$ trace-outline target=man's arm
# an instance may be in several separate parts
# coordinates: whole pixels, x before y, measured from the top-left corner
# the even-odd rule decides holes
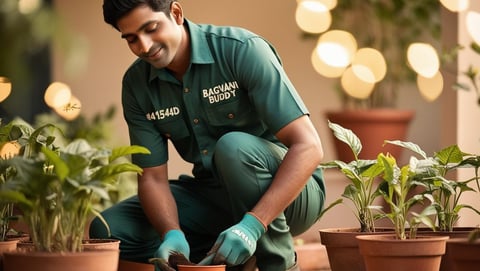
[[[138,195],[144,211],[150,222],[162,237],[170,230],[175,229],[180,229],[176,204],[173,196],[171,192],[168,180],[168,174],[167,165],[164,164],[159,166],[144,168],[142,175],[138,177]]]
[[[323,150],[321,142],[316,130],[311,122],[309,116],[305,115],[284,126],[275,136],[289,148],[285,157],[277,171],[271,185],[253,209],[251,210],[256,217],[266,226],[272,222],[276,217],[288,207],[303,189],[308,179],[319,164],[323,157]]]

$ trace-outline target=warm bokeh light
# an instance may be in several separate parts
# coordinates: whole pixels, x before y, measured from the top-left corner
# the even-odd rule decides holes
[[[334,67],[326,64],[320,57],[320,55],[316,47],[312,53],[311,58],[311,60],[312,64],[316,72],[326,77],[331,78],[337,78],[341,76],[345,69],[345,67]]]
[[[472,39],[478,44],[480,44],[480,13],[473,11],[469,11],[466,16],[466,24],[467,30]]]
[[[306,32],[311,33],[317,34],[326,31],[330,27],[332,20],[331,14],[328,8],[323,4],[319,1],[311,0],[305,0],[299,3],[298,3],[295,15],[296,22],[300,29]]]
[[[443,90],[444,83],[443,78],[441,72],[437,72],[434,76],[430,78],[421,76],[422,75],[417,75],[417,85],[423,98],[429,102],[431,102],[435,100],[439,97]]]
[[[59,82],[54,82],[50,84],[45,92],[44,97],[46,104],[52,108],[57,108],[63,106],[69,102],[71,98],[71,91],[69,86],[63,83]]]
[[[69,121],[76,119],[79,116],[81,112],[81,103],[79,99],[72,95],[70,101],[66,104],[62,106],[55,108],[54,109],[57,114],[66,120]]]
[[[353,59],[352,64],[353,70],[360,78],[360,73],[364,74],[363,73],[364,67],[367,67],[369,71],[373,74],[374,82],[378,82],[382,80],[386,75],[387,67],[386,61],[384,57],[381,52],[375,49],[371,48],[360,48],[356,53]],[[370,78],[361,78],[365,81],[370,81]]]
[[[322,34],[319,38],[316,49],[318,54],[322,61],[331,66],[336,67],[340,67],[344,68],[351,64],[354,55],[357,49],[357,43],[354,37],[351,33],[345,31],[339,30],[332,30]]]
[[[4,77],[0,77],[0,102],[4,101],[9,95],[10,95],[12,86],[11,82],[8,78]]]
[[[353,68],[350,67],[346,69],[341,78],[341,84],[345,92],[349,95],[355,98],[360,99],[365,99],[369,97],[374,88],[375,84],[372,82],[363,81],[353,72]]]
[[[459,12],[464,11],[469,7],[469,0],[440,0],[441,4],[445,7],[451,11],[455,12]]]
[[[20,144],[16,141],[9,141],[0,145],[0,158],[3,159],[9,159],[19,154],[21,148]]]
[[[18,3],[18,9],[20,13],[25,14],[30,14],[36,11],[40,8],[42,4],[42,0],[19,0]]]
[[[297,4],[298,4],[305,1],[316,1],[322,3],[327,9],[331,10],[337,6],[338,1],[336,0],[297,0]]]
[[[440,66],[440,61],[437,53],[435,49],[432,45],[425,43],[413,43],[408,47],[407,52],[407,58],[410,65],[414,71],[424,77],[430,78],[436,75],[439,70]]]

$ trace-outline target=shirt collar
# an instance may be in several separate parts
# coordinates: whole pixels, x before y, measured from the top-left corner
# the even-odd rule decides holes
[[[185,19],[184,25],[188,30],[188,34],[190,37],[191,59],[191,64],[209,64],[214,63],[214,61],[210,47],[208,45],[206,34],[202,28],[197,24]],[[150,71],[149,82],[158,77],[163,80],[172,80],[173,77],[167,72],[165,68],[157,69],[150,65]]]

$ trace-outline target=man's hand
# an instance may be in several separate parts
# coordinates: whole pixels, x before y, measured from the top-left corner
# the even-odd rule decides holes
[[[190,253],[190,248],[185,236],[182,231],[178,230],[169,230],[165,235],[164,239],[162,243],[154,254],[154,257],[162,259],[167,263],[171,254],[180,254],[184,255],[186,259],[189,259]]]
[[[254,215],[247,213],[239,223],[222,232],[217,239],[211,251],[209,256],[199,263],[200,265],[217,264],[226,264],[230,266],[238,265],[244,263],[252,256],[256,249],[256,244],[258,240],[266,231],[265,227]]]

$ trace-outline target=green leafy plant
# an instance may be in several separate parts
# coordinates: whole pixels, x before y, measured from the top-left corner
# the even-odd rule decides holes
[[[385,144],[392,144],[410,151],[417,156],[411,156],[408,163],[402,166],[397,164],[397,159],[390,154],[379,153],[376,160],[363,160],[358,158],[362,148],[362,144],[358,138],[352,131],[329,121],[329,126],[335,137],[349,146],[355,159],[349,162],[336,160],[322,164],[323,169],[334,168],[338,169],[351,181],[345,188],[342,197],[350,200],[355,208],[355,215],[360,224],[361,231],[372,232],[375,228],[375,221],[382,218],[388,219],[393,223],[398,239],[415,238],[417,230],[420,225],[425,225],[434,230],[451,231],[458,220],[460,210],[466,208],[480,214],[474,207],[459,202],[463,192],[476,192],[468,185],[474,181],[480,187],[478,170],[480,166],[480,156],[462,152],[456,144],[440,150],[430,157],[415,143],[396,140],[385,140]],[[465,167],[474,169],[472,176],[463,181],[451,179],[452,171]],[[375,199],[380,196],[384,199],[389,208],[385,210],[375,204]],[[420,207],[421,212],[412,211],[414,206]],[[332,204],[339,204],[338,200]]]
[[[423,183],[427,193],[433,196],[438,230],[443,231],[452,231],[459,218],[459,212],[463,209],[467,208],[480,215],[478,210],[469,205],[461,203],[460,199],[464,192],[477,192],[469,184],[475,180],[478,190],[479,186],[479,178],[480,156],[466,153],[461,151],[457,145],[452,145],[437,152],[431,157],[427,157],[424,152],[418,149],[415,151],[423,160],[423,165],[427,164],[427,167],[419,167],[416,169],[418,178]],[[466,167],[474,169],[471,177],[466,180],[459,180],[451,179],[451,176],[456,176],[451,172],[457,169]]]
[[[17,118],[4,125],[0,118],[0,160],[10,159],[20,151],[21,145],[22,139],[25,139],[34,129],[22,120]],[[14,214],[14,203],[0,199],[0,241],[7,240],[7,234],[14,232],[10,225],[11,221],[18,219]],[[0,185],[5,185],[12,175],[13,171],[12,167],[5,167],[0,170]]]
[[[416,159],[411,159],[409,164],[399,167],[394,157],[389,154],[380,153],[378,157],[378,163],[382,165],[383,169],[383,181],[379,190],[389,207],[389,212],[382,213],[382,216],[387,217],[393,224],[396,236],[399,239],[416,238],[416,233],[418,229],[419,225],[423,224],[434,230],[436,229],[435,225],[430,216],[434,214],[435,210],[431,203],[419,213],[412,211],[412,207],[421,204],[425,204],[425,201],[433,203],[433,200],[430,194],[426,193],[411,194],[417,186],[422,186],[423,184],[415,179],[416,174],[413,169],[416,165]]]
[[[8,159],[0,161],[0,168],[12,168],[14,172],[9,180],[1,187],[0,196],[4,199],[15,203],[22,212],[23,217],[31,232],[31,238],[38,251],[67,251],[74,252],[81,251],[85,226],[89,218],[93,215],[101,217],[98,211],[93,208],[92,202],[97,198],[109,198],[108,191],[114,187],[119,174],[130,172],[141,173],[142,169],[128,161],[119,163],[117,159],[135,153],[150,153],[146,148],[139,146],[125,146],[112,149],[92,147],[85,139],[76,139],[64,146],[55,146],[55,138],[48,134],[49,128],[57,128],[48,124],[39,128],[32,133],[21,155]]]
[[[354,214],[360,225],[360,232],[375,232],[375,220],[377,219],[375,215],[382,207],[374,204],[375,199],[380,195],[378,189],[378,179],[381,175],[382,171],[376,160],[369,160],[359,159],[358,156],[362,149],[362,145],[358,137],[352,131],[341,126],[335,123],[329,122],[329,127],[333,132],[335,137],[349,146],[354,156],[354,161],[346,161],[336,160],[322,164],[321,167],[325,169],[335,168],[340,170],[351,182],[345,188],[342,197],[349,200],[354,205]],[[340,199],[332,203],[335,205],[342,202]]]

